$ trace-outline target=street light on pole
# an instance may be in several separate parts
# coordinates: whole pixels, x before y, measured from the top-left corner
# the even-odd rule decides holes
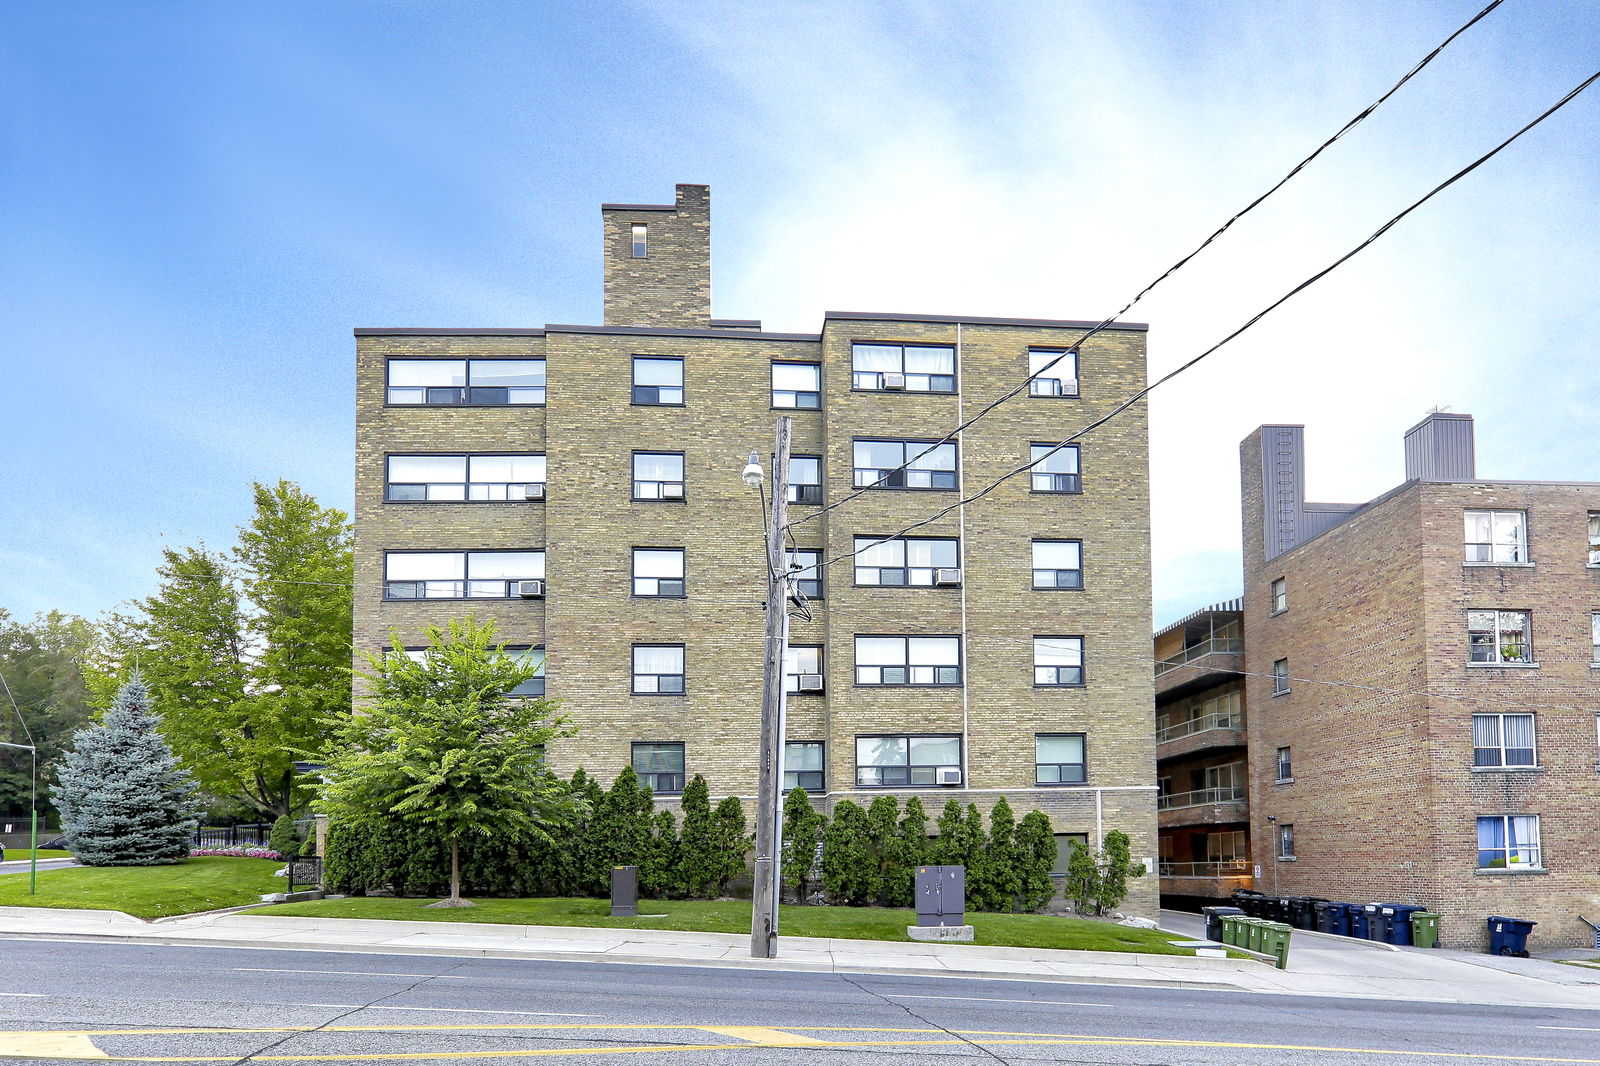
[[[775,957],[779,904],[781,829],[779,823],[784,690],[782,672],[788,636],[789,573],[784,549],[787,521],[791,419],[782,415],[777,420],[772,489],[766,547],[768,576],[766,606],[764,679],[762,693],[752,909],[751,955],[755,958]],[[758,453],[753,451],[740,476],[746,486],[760,489],[764,480]]]
[[[29,751],[31,788],[30,811],[30,867],[29,894],[36,894],[36,881],[38,854],[37,759],[37,746],[25,719],[4,676],[0,674],[0,686],[4,686],[7,697],[15,712],[28,744],[0,743],[0,747]]]

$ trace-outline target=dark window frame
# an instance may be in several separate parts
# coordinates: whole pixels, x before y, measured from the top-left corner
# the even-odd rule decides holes
[[[381,601],[414,603],[436,601],[477,600],[517,600],[522,598],[511,587],[519,582],[529,580],[548,580],[544,574],[502,579],[475,579],[465,576],[458,582],[453,579],[436,579],[460,584],[462,588],[460,594],[448,596],[429,596],[423,595],[401,596],[391,595],[391,585],[425,585],[434,579],[392,581],[387,577],[389,556],[397,555],[433,554],[437,555],[454,554],[463,556],[463,574],[470,572],[465,557],[477,554],[538,554],[543,556],[544,570],[548,569],[548,549],[544,547],[532,548],[436,549],[383,549],[383,576],[381,586]],[[507,591],[497,596],[468,596],[467,587],[474,581],[503,581]]]
[[[816,576],[812,578],[796,579],[797,590],[808,600],[816,601],[826,599],[825,569],[822,565],[825,557],[823,549],[803,548],[785,548],[785,564],[793,567],[793,556],[798,555],[815,555],[815,561],[809,569],[814,569]]]
[[[544,357],[504,356],[466,356],[452,357],[430,356],[387,356],[385,360],[385,406],[410,408],[429,407],[541,407],[547,405],[548,385],[548,360]],[[540,399],[517,403],[472,399],[472,363],[485,361],[494,362],[537,362],[546,365],[546,384],[542,386],[523,386],[527,388],[539,388]],[[424,363],[463,362],[467,381],[464,386],[394,386],[390,384],[390,369],[396,363]],[[396,402],[390,399],[393,388],[421,388],[425,390],[425,397],[422,403]],[[431,389],[459,391],[463,398],[451,400],[440,399],[436,401],[427,399],[426,392]],[[482,386],[482,392],[494,388],[507,388],[502,386]]]
[[[687,778],[687,753],[685,741],[631,741],[630,746],[630,764],[642,785],[650,787],[654,795],[676,795],[683,791]],[[676,771],[639,771],[638,766],[638,750],[641,746],[656,749],[676,747],[680,758],[680,769]],[[669,778],[667,784],[674,787],[657,787],[659,778]]]
[[[1292,781],[1294,779],[1292,757],[1292,745],[1278,746],[1276,752],[1275,781],[1280,782]]]
[[[1269,617],[1285,613],[1288,609],[1288,603],[1286,578],[1281,577],[1270,581],[1269,586]]]
[[[1087,783],[1087,769],[1088,755],[1087,734],[1083,732],[1056,732],[1034,733],[1036,743],[1035,778],[1035,787],[1057,787],[1081,785]],[[1038,740],[1043,739],[1071,738],[1078,738],[1082,759],[1081,763],[1039,763]],[[1041,780],[1039,769],[1044,766],[1057,767],[1060,779],[1053,781]],[[1066,768],[1077,766],[1079,776],[1074,780],[1066,780]]]
[[[960,537],[934,536],[907,536],[895,537],[864,534],[852,534],[853,560],[859,560],[862,549],[859,542],[864,540],[873,543],[887,542],[948,541],[955,545],[955,563],[950,567],[864,567],[853,561],[852,567],[853,587],[864,588],[931,589],[942,588],[932,583],[938,569],[962,569],[962,547]],[[860,580],[860,572],[865,569],[876,569],[881,573],[886,570],[903,570],[907,580],[896,583],[882,582],[864,582]],[[927,584],[914,583],[909,580],[913,570],[930,570],[930,580]],[[960,586],[944,586],[955,590]]]
[[[686,403],[686,378],[685,359],[680,356],[668,356],[644,354],[633,354],[630,363],[630,401],[632,406],[666,407],[683,407]],[[678,364],[679,382],[678,386],[641,386],[638,382],[638,365],[641,360],[660,362],[674,362]],[[654,390],[659,397],[660,390],[676,388],[678,395],[678,400],[666,400],[644,396],[641,390]]]
[[[641,259],[648,257],[648,225],[644,223],[630,223],[629,237],[630,241],[630,257]]]
[[[1048,537],[1035,537],[1030,539],[1030,565],[1033,562],[1033,547],[1040,544],[1076,544],[1078,548],[1078,566],[1076,570],[1056,568],[1041,568],[1030,566],[1030,588],[1035,591],[1070,592],[1082,592],[1085,586],[1084,575],[1085,571],[1084,546],[1082,538]],[[1037,582],[1040,573],[1050,573],[1058,576],[1056,584],[1042,585]],[[1075,574],[1077,583],[1064,585],[1059,583],[1059,574]]]
[[[820,696],[826,694],[826,645],[822,643],[791,643],[787,645],[788,650],[813,649],[817,652],[817,671],[798,671],[790,674],[787,669],[788,663],[784,662],[783,678],[784,692],[789,696]],[[801,674],[814,672],[823,677],[824,689],[815,691],[801,691],[798,686],[798,679]],[[794,678],[794,685],[789,683]]]
[[[854,686],[862,688],[928,688],[951,689],[963,687],[965,678],[965,654],[964,641],[961,634],[943,633],[932,634],[878,633],[852,633],[852,666]],[[952,639],[956,641],[957,660],[954,668],[957,672],[957,679],[953,681],[913,682],[909,680],[912,667],[910,660],[910,641],[916,639]],[[905,663],[904,667],[886,666],[870,666],[866,669],[902,669],[906,671],[907,680],[903,682],[864,682],[860,680],[861,667],[858,662],[857,641],[862,638],[879,639],[898,639],[905,642]],[[947,665],[933,666],[934,670],[947,670],[953,668]]]
[[[685,695],[687,690],[687,663],[686,644],[679,642],[664,642],[642,641],[630,644],[630,694],[636,696],[656,696],[681,697]],[[680,653],[680,673],[675,674],[641,673],[637,671],[636,651],[641,648],[676,648]],[[637,681],[642,677],[656,679],[657,688],[653,690],[640,690]],[[676,690],[662,690],[659,685],[662,678],[677,678],[679,686]]]
[[[470,494],[473,485],[518,485],[539,484],[548,487],[548,457],[546,452],[475,451],[471,452],[389,452],[384,455],[385,476],[384,489],[384,503],[415,504],[543,504],[544,496],[531,500],[524,498],[492,499],[471,499]],[[470,480],[472,458],[508,457],[521,458],[542,457],[546,459],[546,480],[542,482],[475,482]],[[390,460],[397,458],[459,458],[466,459],[468,480],[464,482],[394,482],[390,476]],[[468,498],[457,500],[397,499],[392,494],[393,487],[420,485],[424,487],[435,484],[461,484]]]
[[[958,787],[967,788],[965,735],[961,733],[917,732],[892,732],[888,733],[857,733],[853,739],[853,757],[855,768],[855,787],[861,789],[896,788],[939,788],[936,780],[930,783],[915,783],[911,781],[912,771],[919,768],[930,768],[935,770],[953,765],[960,771],[962,779]],[[870,740],[887,739],[903,739],[906,743],[905,782],[891,782],[862,783],[862,767],[880,770],[890,768],[877,764],[861,764],[859,742],[864,739]],[[910,740],[933,738],[944,740],[953,739],[958,743],[957,763],[911,763]]]
[[[1033,634],[1032,641],[1077,641],[1079,664],[1077,668],[1078,676],[1077,681],[1060,681],[1061,671],[1069,671],[1074,668],[1067,666],[1042,666],[1038,663],[1036,642],[1032,647],[1034,654],[1032,667],[1033,687],[1037,689],[1082,688],[1087,687],[1087,663],[1086,638],[1080,634]],[[1049,682],[1040,682],[1038,672],[1042,669],[1054,670],[1057,680]]]
[[[822,405],[823,376],[821,363],[803,360],[772,360],[769,365],[774,368],[781,365],[809,367],[815,369],[817,380],[817,391],[803,390],[777,389],[769,371],[769,398],[770,408],[776,410],[798,410],[803,411],[820,410]],[[796,402],[792,404],[783,404],[778,402],[779,394],[792,395]],[[815,403],[807,404],[800,402],[802,397],[810,397],[815,399]]]
[[[637,599],[687,599],[687,548],[682,546],[633,545],[630,549],[630,581],[631,597]],[[682,576],[678,578],[640,578],[637,573],[637,553],[643,551],[668,552],[678,552],[682,565]],[[678,592],[668,592],[642,593],[637,590],[639,580],[652,580],[657,582],[658,590],[662,581],[677,581],[682,587]]]
[[[786,794],[795,787],[799,787],[808,793],[826,793],[826,772],[827,768],[826,749],[826,740],[790,740],[786,738],[785,743],[783,779],[781,783],[782,791]],[[798,770],[792,771],[787,768],[787,748],[792,745],[797,746],[816,747],[822,751],[822,770]],[[817,782],[813,785],[804,783],[801,779],[814,774]],[[788,778],[792,775],[795,779],[795,783],[790,785]]]
[[[904,342],[854,338],[851,342],[851,392],[898,392],[923,395],[957,395],[959,391],[960,364],[958,346],[953,343],[929,342]],[[906,380],[902,389],[885,389],[882,384],[883,371],[863,371],[856,368],[855,355],[857,346],[900,349],[900,376]],[[906,370],[906,350],[919,349],[947,349],[951,354],[952,370],[949,375],[937,374],[911,373]],[[950,388],[913,388],[910,381],[913,377],[933,379],[950,378]],[[877,377],[877,385],[861,385],[860,378],[865,375]]]
[[[1028,375],[1028,397],[1034,399],[1081,399],[1081,350],[1075,346],[1036,346],[1030,345],[1025,352],[1024,365]],[[1067,378],[1060,375],[1061,364],[1059,360],[1049,371],[1039,371],[1052,376],[1036,377],[1031,369],[1033,354],[1048,355],[1072,355],[1072,378]],[[1052,392],[1035,392],[1036,382],[1049,381],[1061,382],[1067,380],[1075,381],[1075,388],[1070,393],[1063,389]]]
[[[821,505],[824,501],[825,482],[824,465],[824,457],[820,455],[804,454],[791,455],[789,494],[789,503],[803,505]],[[794,460],[815,460],[817,465],[817,482],[796,482],[793,477]]]
[[[1082,494],[1083,448],[1078,444],[1074,443],[1059,447],[1060,442],[1029,441],[1029,493],[1041,495],[1075,495]],[[1049,456],[1041,456],[1036,461],[1032,453],[1035,448],[1055,449],[1056,455],[1070,451],[1077,455],[1078,472],[1068,474],[1064,473],[1042,472],[1031,463],[1045,461]],[[1052,485],[1064,485],[1068,487],[1039,488],[1034,480],[1039,477],[1049,477],[1055,480]],[[1064,482],[1058,479],[1071,479]]]
[[[937,492],[958,491],[960,487],[960,450],[958,442],[953,440],[875,437],[852,437],[852,485],[854,489],[878,491]],[[949,470],[925,468],[916,472],[921,473],[949,475],[951,484],[918,486],[904,484],[905,476],[912,471],[908,464],[923,456],[923,452],[931,453],[936,448],[950,448],[955,463]],[[855,446],[862,444],[899,444],[902,449],[902,462],[893,468],[863,468],[856,465]],[[864,471],[879,475],[869,483],[863,485],[861,476]],[[913,455],[912,448],[919,445],[933,445]],[[897,474],[901,484],[892,483]]]
[[[651,449],[634,449],[630,455],[630,475],[631,499],[636,502],[663,503],[682,503],[686,500],[687,472],[686,452]],[[642,480],[637,477],[637,459],[641,456],[676,456],[680,463],[680,480],[676,482],[657,480]],[[658,496],[639,496],[639,487],[642,483],[657,486]],[[660,495],[664,487],[676,484],[679,490],[676,496]]]
[[[1287,694],[1291,691],[1289,675],[1289,659],[1285,657],[1273,661],[1272,686],[1271,696],[1275,697]],[[1282,665],[1282,672],[1278,669]]]

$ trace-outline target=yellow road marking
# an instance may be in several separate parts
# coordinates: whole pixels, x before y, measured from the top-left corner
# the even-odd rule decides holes
[[[719,1027],[715,1026],[698,1027],[722,1036],[749,1041],[754,1044],[776,1047],[789,1047],[811,1045],[824,1045],[828,1042],[817,1038],[782,1031],[778,1029],[744,1026]]]
[[[95,1046],[87,1036],[80,1034],[43,1032],[37,1033],[20,1032],[0,1034],[0,1057],[15,1058],[53,1058],[74,1059],[107,1058],[106,1053]]]

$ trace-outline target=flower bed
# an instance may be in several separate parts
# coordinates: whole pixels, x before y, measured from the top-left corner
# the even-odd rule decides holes
[[[206,856],[226,856],[277,860],[282,858],[278,852],[269,848],[234,846],[225,847],[191,848],[190,853],[191,857]]]

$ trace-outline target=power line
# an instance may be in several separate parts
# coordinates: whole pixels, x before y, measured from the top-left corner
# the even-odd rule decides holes
[[[958,439],[963,432],[1029,387],[1036,378],[1052,368],[1069,354],[1077,355],[1082,344],[1114,324],[1160,284],[1183,267],[1225,233],[1236,223],[1273,195],[1326,150],[1360,124],[1460,36],[1501,4],[1503,0],[1492,1],[1420,60],[1388,90],[1360,111],[1268,189],[1238,211],[1191,250],[1145,286],[1121,308],[1069,344],[1057,355],[1027,377],[1023,381],[938,440],[931,443],[900,466],[885,472],[870,485],[856,487],[853,492],[794,521],[791,525],[807,522],[848,503],[882,484],[896,473],[909,469],[912,464],[942,445]]]
[[[1357,245],[1324,268],[1293,287],[1213,345],[1135,393],[1108,412],[1030,461],[1019,465],[971,495],[957,500],[922,520],[904,528],[885,539],[902,537],[937,520],[950,512],[981,498],[1014,476],[1032,469],[1037,465],[1130,408],[1157,388],[1188,370],[1253,327],[1270,313],[1328,275],[1371,245],[1401,221],[1437,195],[1477,169],[1563,107],[1600,78],[1600,71],[1596,71],[1540,114],[1490,150],[1446,179],[1385,223]],[[825,565],[855,556],[862,548],[827,559]]]

